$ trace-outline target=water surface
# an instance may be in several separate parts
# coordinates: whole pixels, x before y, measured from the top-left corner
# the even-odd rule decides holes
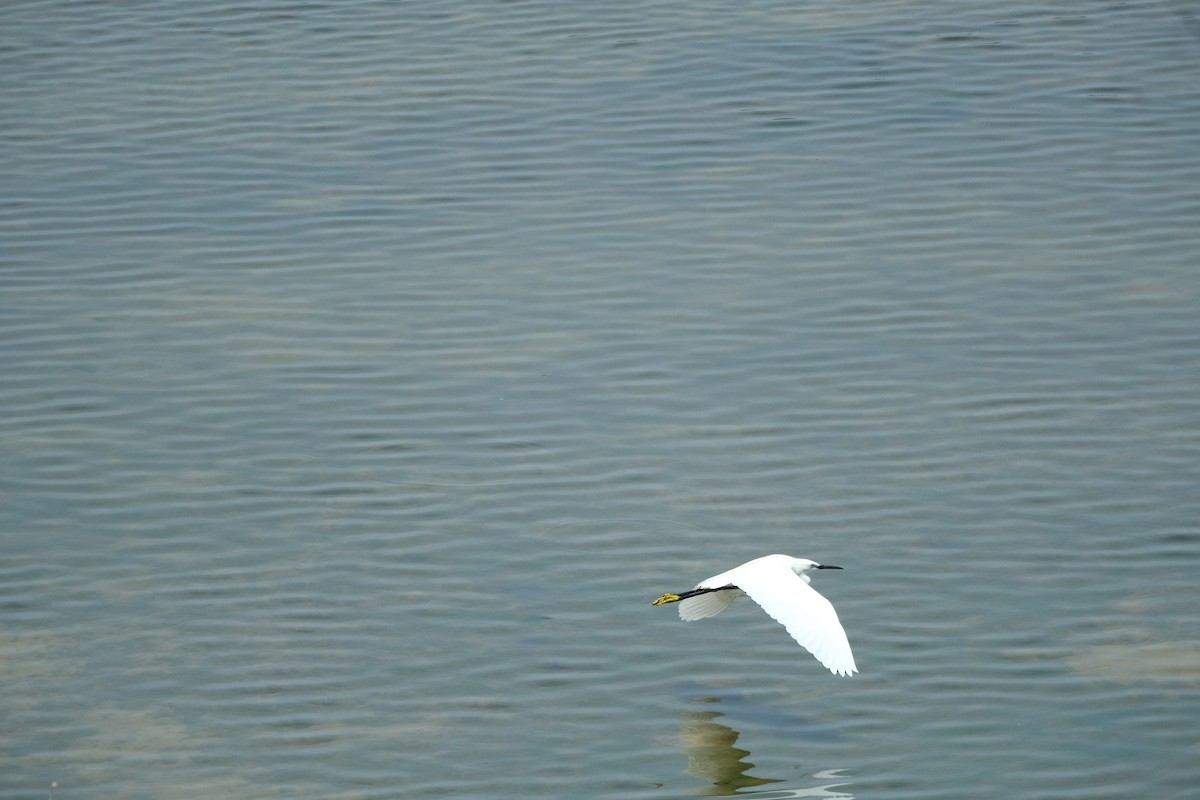
[[[1194,14],[1172,3],[782,3],[439,3],[10,3],[3,13],[0,415],[0,797],[113,798],[624,797],[1033,798],[1185,797],[1198,785],[1200,505],[1199,39]],[[688,626],[651,599],[772,551],[844,565],[815,583],[840,609],[862,674],[833,678],[752,605]]]

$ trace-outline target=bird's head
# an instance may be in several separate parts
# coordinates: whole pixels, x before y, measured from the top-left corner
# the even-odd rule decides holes
[[[843,569],[839,566],[822,564],[808,559],[800,558],[793,558],[791,566],[792,570],[806,582],[810,580],[807,574],[810,570],[829,569]]]

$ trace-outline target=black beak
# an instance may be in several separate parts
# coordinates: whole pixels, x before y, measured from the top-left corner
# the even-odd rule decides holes
[[[842,567],[833,565],[819,565],[815,568],[820,569],[843,569]]]

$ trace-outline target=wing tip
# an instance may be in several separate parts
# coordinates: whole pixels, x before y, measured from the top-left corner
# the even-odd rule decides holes
[[[851,677],[859,671],[856,665],[852,661],[848,664],[837,664],[823,663],[833,674],[842,677]]]

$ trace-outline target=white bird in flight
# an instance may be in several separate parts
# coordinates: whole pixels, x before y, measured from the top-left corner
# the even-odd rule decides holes
[[[713,616],[724,610],[738,597],[749,596],[786,629],[793,638],[834,674],[848,676],[858,672],[846,634],[831,603],[809,585],[808,570],[842,568],[837,566],[825,565],[806,559],[776,554],[758,558],[702,581],[694,589],[675,594],[666,594],[654,601],[653,606],[679,602],[679,616],[684,621],[693,621]]]

